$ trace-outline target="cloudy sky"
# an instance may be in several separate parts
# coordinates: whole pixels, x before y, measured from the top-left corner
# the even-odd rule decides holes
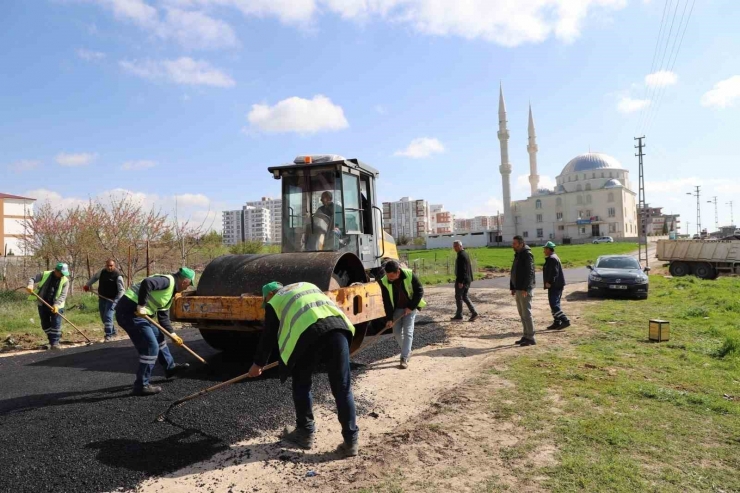
[[[509,120],[514,199],[524,198],[528,190],[527,109],[531,100],[537,129],[540,174],[548,185],[574,155],[591,150],[614,155],[638,179],[633,137],[644,132],[647,145],[645,162],[648,202],[682,215],[695,228],[695,200],[685,194],[701,184],[704,226],[714,226],[714,206],[705,202],[718,195],[720,223],[729,223],[729,201],[735,199],[735,218],[740,218],[740,170],[736,140],[740,121],[740,12],[733,0],[285,0],[9,0],[0,4],[0,63],[0,192],[34,196],[62,206],[113,193],[130,193],[145,203],[171,210],[177,201],[180,214],[200,221],[210,216],[220,229],[220,211],[279,192],[279,184],[265,170],[305,153],[334,153],[363,160],[381,170],[380,199],[423,198],[461,215],[493,213],[502,206],[497,120],[498,84],[503,82]]]

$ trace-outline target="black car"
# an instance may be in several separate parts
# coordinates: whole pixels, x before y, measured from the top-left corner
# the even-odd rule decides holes
[[[598,257],[595,266],[588,265],[588,269],[592,271],[588,279],[588,296],[628,295],[644,299],[648,297],[649,280],[647,274],[649,267],[642,268],[638,260],[631,256],[619,255],[606,255]]]

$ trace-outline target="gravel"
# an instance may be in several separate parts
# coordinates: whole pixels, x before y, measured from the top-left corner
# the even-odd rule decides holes
[[[191,369],[180,378],[166,382],[160,367],[156,367],[152,384],[163,386],[163,393],[149,397],[129,396],[138,359],[129,340],[52,352],[35,353],[0,359],[0,465],[0,491],[29,492],[98,492],[132,488],[147,477],[162,475],[209,458],[236,442],[278,429],[293,421],[294,415],[289,382],[281,386],[275,370],[258,379],[243,382],[186,403],[170,412],[168,421],[156,423],[155,418],[175,400],[232,377],[245,373],[251,364],[251,359],[228,356],[211,349],[193,329],[178,332],[192,349],[210,362],[208,366],[201,365],[182,350],[171,346],[176,360],[191,362]],[[419,316],[414,342],[414,348],[444,341],[444,330]],[[398,354],[398,347],[391,336],[352,359],[358,363],[368,363]],[[314,382],[315,403],[333,403],[327,379],[320,375]],[[355,364],[352,369],[359,378],[366,367]]]

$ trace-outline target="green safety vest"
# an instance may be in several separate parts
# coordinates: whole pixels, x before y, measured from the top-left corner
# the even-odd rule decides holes
[[[322,319],[334,316],[343,317],[348,329],[354,337],[355,328],[340,308],[315,285],[305,282],[300,282],[282,287],[272,298],[268,303],[273,307],[280,323],[278,335],[278,342],[281,360],[287,365],[301,335],[312,325]]]
[[[410,301],[413,297],[413,290],[412,281],[413,271],[410,269],[400,269],[405,274],[404,285],[407,294]],[[382,285],[387,289],[390,297],[391,304],[395,309],[394,304],[393,283],[388,280],[386,274],[381,280]],[[419,309],[423,308],[427,305],[426,301],[422,298],[419,303],[417,307]]]
[[[49,278],[53,271],[44,271],[41,280],[36,286],[35,293],[39,295],[41,290]],[[68,276],[62,276],[57,288],[54,298],[54,300],[58,299],[61,294],[64,287],[68,280]],[[34,296],[29,294],[28,300],[39,300]],[[61,303],[58,307],[60,309],[64,308],[65,303]]]
[[[145,307],[148,315],[152,316],[158,311],[165,311],[169,309],[174,299],[175,289],[175,278],[171,275],[166,275],[156,274],[151,277],[159,276],[166,277],[170,282],[168,289],[152,291],[148,294]],[[138,305],[138,296],[141,282],[133,285],[126,291],[124,295]]]

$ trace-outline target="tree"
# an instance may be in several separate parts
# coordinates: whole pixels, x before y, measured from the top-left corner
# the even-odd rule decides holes
[[[664,222],[663,227],[663,232],[662,230],[663,235],[667,235],[669,233],[668,229],[668,225],[667,222]]]
[[[411,240],[408,236],[404,235],[401,235],[398,240],[397,243],[402,246],[404,245],[408,245],[411,241]]]
[[[262,242],[258,241],[247,241],[245,242],[241,242],[234,245],[229,248],[229,252],[233,254],[257,254],[263,252],[264,246]]]
[[[420,246],[425,245],[426,241],[424,237],[418,237],[414,238],[412,243],[416,246]]]

